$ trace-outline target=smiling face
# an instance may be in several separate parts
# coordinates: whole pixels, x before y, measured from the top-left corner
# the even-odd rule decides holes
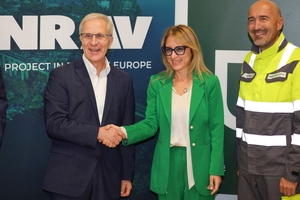
[[[82,36],[80,36],[82,47],[85,57],[95,66],[93,67],[105,66],[105,56],[108,50],[112,43],[112,37],[107,37],[104,39],[97,39],[95,35],[90,38],[86,38]],[[83,22],[81,30],[81,33],[86,33],[95,34],[99,33],[106,34],[110,34],[107,26],[107,22],[105,20],[98,18],[92,18],[94,19],[89,19]]]
[[[191,49],[187,47],[185,50],[185,53],[182,55],[177,55],[173,50],[172,53],[170,56],[166,56],[168,62],[172,67],[175,72],[188,72],[188,67],[190,64],[192,57]],[[185,46],[185,45],[178,43],[173,36],[169,36],[166,41],[166,42],[165,46],[169,48],[173,49],[178,46]]]
[[[279,36],[283,25],[283,19],[281,16],[279,8],[273,2],[267,1],[258,1],[252,5],[249,10],[248,15],[248,32],[254,43],[254,44],[258,46],[262,51],[270,47],[275,43]]]

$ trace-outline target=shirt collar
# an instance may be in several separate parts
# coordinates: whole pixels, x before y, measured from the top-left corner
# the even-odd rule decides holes
[[[91,62],[87,59],[85,55],[83,53],[82,58],[83,60],[87,70],[89,74],[93,74],[96,75],[96,69]],[[105,56],[105,69],[103,69],[100,73],[100,77],[102,73],[103,74],[108,75],[111,69],[108,59]]]

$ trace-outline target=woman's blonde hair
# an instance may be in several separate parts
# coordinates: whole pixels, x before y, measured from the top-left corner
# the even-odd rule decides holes
[[[187,46],[191,50],[192,56],[190,63],[188,67],[189,72],[191,72],[195,71],[198,75],[199,77],[203,77],[202,72],[211,73],[211,72],[206,66],[204,62],[201,47],[199,43],[198,39],[195,33],[189,26],[183,25],[179,25],[175,26],[172,26],[167,29],[161,41],[161,47],[165,47],[166,43],[166,41],[171,35],[176,41],[176,42],[183,46]],[[163,63],[166,68],[166,70],[162,73],[165,73],[165,78],[167,78],[171,76],[174,72],[173,68],[167,60],[167,57],[161,52],[162,59]]]

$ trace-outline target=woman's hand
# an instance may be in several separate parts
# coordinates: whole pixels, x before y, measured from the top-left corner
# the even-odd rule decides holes
[[[215,194],[217,192],[222,181],[221,177],[220,176],[210,175],[210,183],[207,188],[207,189],[211,190],[211,195]]]

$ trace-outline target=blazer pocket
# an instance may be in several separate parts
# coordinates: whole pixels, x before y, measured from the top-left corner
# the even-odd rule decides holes
[[[71,157],[74,155],[74,149],[68,147],[53,143],[51,148],[50,152],[53,153],[59,154]]]

